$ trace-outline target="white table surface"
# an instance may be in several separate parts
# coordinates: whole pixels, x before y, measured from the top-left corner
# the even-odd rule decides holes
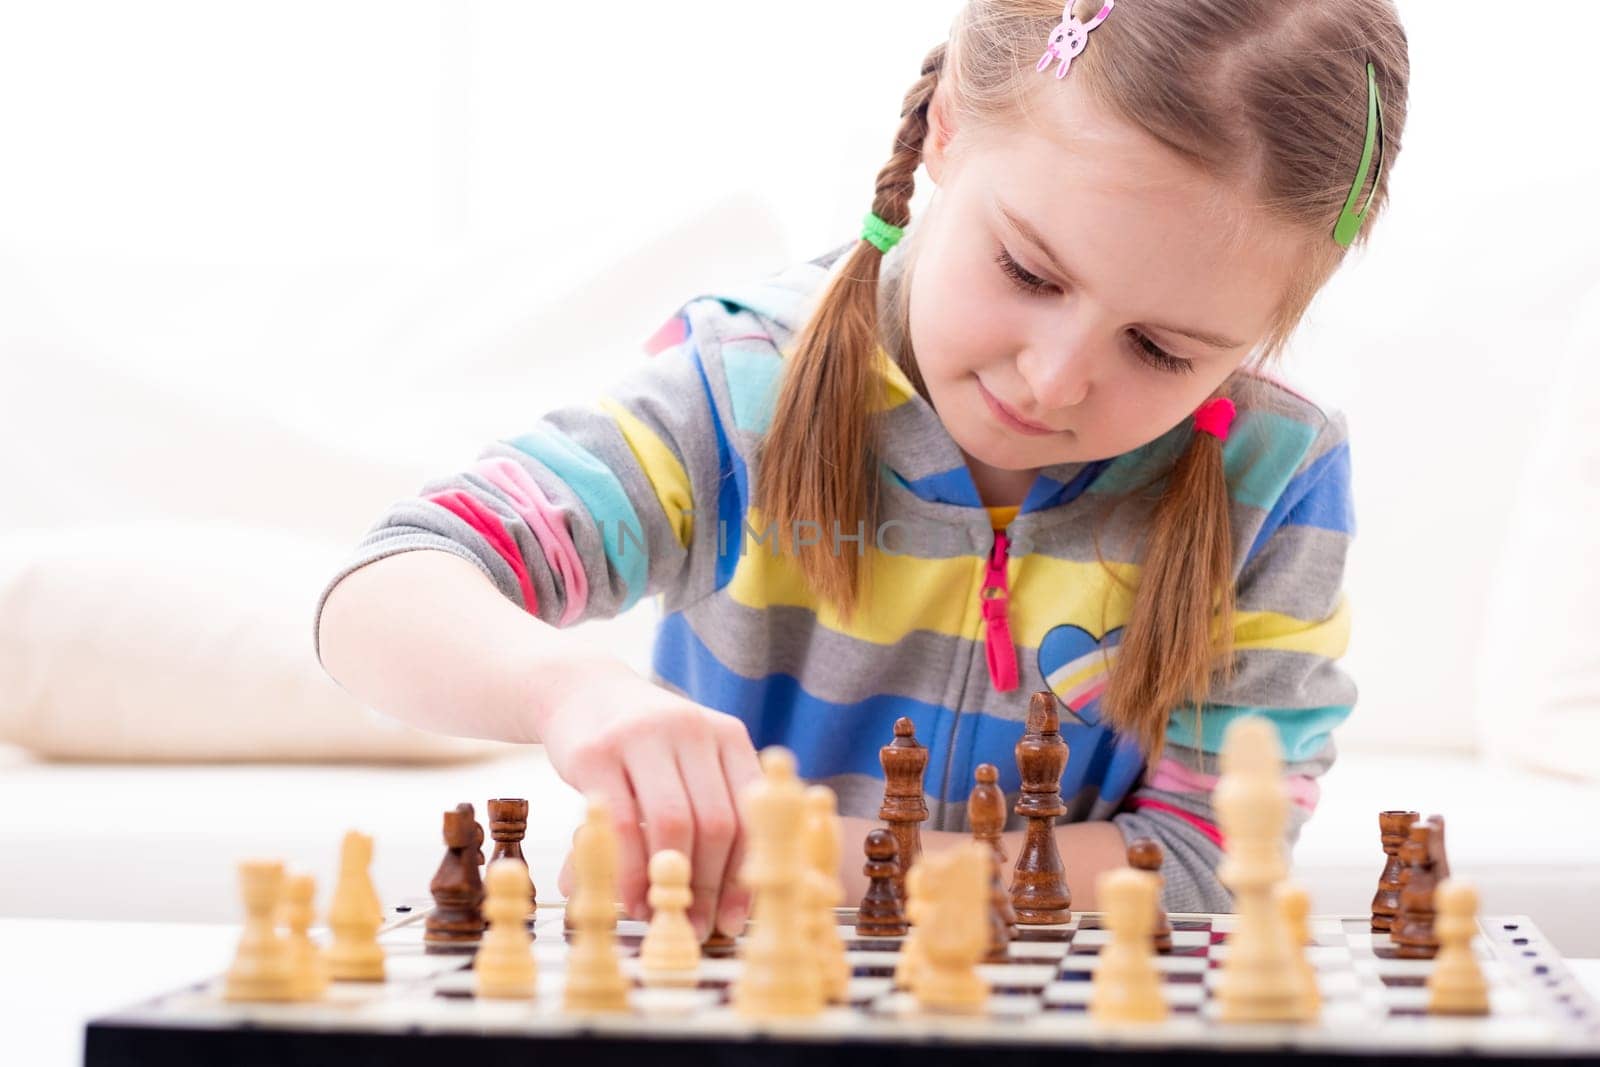
[[[0,919],[0,1032],[14,1063],[54,1067],[75,1067],[82,1062],[83,1029],[88,1020],[226,969],[239,935],[238,925],[111,922],[72,920]],[[1600,999],[1600,959],[1568,960],[1575,973],[1593,995]]]

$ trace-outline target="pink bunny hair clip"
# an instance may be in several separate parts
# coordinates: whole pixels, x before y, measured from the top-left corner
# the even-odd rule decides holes
[[[1106,0],[1096,15],[1087,22],[1081,22],[1073,13],[1076,0],[1067,0],[1062,21],[1053,31],[1045,50],[1036,68],[1037,72],[1044,72],[1053,60],[1059,60],[1059,66],[1055,75],[1058,80],[1065,77],[1073,59],[1083,52],[1086,46],[1088,33],[1104,22],[1114,6],[1115,0]]]

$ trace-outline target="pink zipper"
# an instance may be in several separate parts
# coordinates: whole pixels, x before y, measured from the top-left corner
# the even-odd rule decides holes
[[[994,544],[988,563],[985,581],[980,593],[980,604],[986,627],[986,660],[992,683],[998,692],[1009,692],[1019,686],[1017,658],[1008,622],[1009,591],[1007,582],[1008,540],[1004,530],[996,530]]]

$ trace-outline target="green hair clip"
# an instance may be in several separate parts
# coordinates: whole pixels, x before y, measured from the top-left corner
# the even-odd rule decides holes
[[[1374,66],[1370,61],[1367,65],[1369,89],[1369,109],[1365,143],[1357,176],[1334,230],[1334,238],[1339,245],[1348,249],[1368,218],[1382,173],[1383,151],[1381,98],[1377,86]],[[1354,210],[1361,188],[1366,184],[1376,145],[1378,174],[1374,177],[1371,191],[1359,212]]]

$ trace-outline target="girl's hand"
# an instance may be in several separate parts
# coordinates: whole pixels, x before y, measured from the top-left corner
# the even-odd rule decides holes
[[[735,800],[747,785],[761,776],[758,760],[746,727],[738,719],[690,701],[646,680],[619,660],[603,669],[588,672],[545,699],[538,731],[556,773],[576,790],[608,801],[619,841],[619,892],[628,914],[643,918],[646,913],[648,857],[663,849],[677,849],[690,858],[693,898],[688,917],[702,941],[714,925],[726,934],[741,932],[750,907],[749,892],[736,882],[743,855],[743,836]],[[570,851],[558,881],[560,892],[570,897],[573,882]]]

